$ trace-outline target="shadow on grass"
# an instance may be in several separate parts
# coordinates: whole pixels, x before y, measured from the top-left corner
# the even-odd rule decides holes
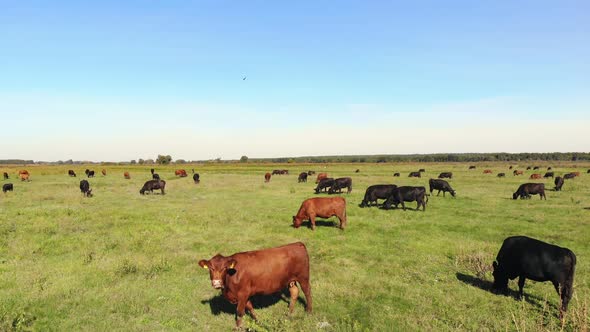
[[[331,227],[336,227],[339,225],[338,220],[338,219],[331,221],[333,220],[317,220],[316,218],[315,225],[318,226],[322,227],[326,226]],[[311,228],[311,221],[303,221],[301,225],[301,227]],[[290,226],[294,227],[293,225]]]
[[[510,296],[518,300],[518,291],[509,288],[505,291],[501,291],[495,292],[492,288],[493,283],[492,282],[458,272],[455,277],[460,281],[496,295]],[[530,295],[525,292],[523,297],[526,302],[533,305],[539,309],[543,309],[544,301],[543,299],[536,296]]]
[[[401,207],[393,207],[387,208],[383,205],[379,207],[379,209],[386,210],[402,210],[403,212],[403,208]],[[406,206],[405,210],[419,211],[423,211],[421,209],[421,207],[412,208],[408,206]]]
[[[290,295],[287,288],[281,292],[270,295],[257,295],[250,297],[250,301],[252,302],[254,309],[260,309],[269,307],[283,301],[286,305],[287,311],[290,300]],[[231,314],[236,314],[237,304],[231,303],[220,294],[208,300],[202,300],[201,304],[209,304],[212,315],[218,315],[222,313]],[[300,295],[297,302],[305,308],[306,304],[305,300]]]

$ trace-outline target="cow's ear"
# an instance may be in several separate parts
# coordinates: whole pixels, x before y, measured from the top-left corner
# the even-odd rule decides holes
[[[495,271],[496,268],[497,270],[498,265],[496,261],[494,261],[492,265]]]
[[[229,269],[233,269],[235,266],[237,262],[233,259],[230,259],[228,262]]]
[[[197,263],[203,268],[206,269],[208,269],[208,262],[205,260],[201,260]]]

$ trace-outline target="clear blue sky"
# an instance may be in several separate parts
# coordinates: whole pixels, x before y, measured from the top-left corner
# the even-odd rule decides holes
[[[0,139],[0,158],[116,160],[152,158],[159,154],[170,154],[175,158],[193,159],[285,156],[339,154],[523,151],[590,151],[590,2],[586,1],[349,1],[310,1],[284,2],[258,1],[0,1],[0,111],[4,125]]]

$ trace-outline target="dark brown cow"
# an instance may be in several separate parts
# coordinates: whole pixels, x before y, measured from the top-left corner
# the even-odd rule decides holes
[[[3,174],[4,180],[10,179],[9,178],[9,176],[7,172],[4,172]]]
[[[317,184],[318,183],[323,179],[328,177],[327,173],[319,173],[317,176],[315,183]]]
[[[492,174],[492,170],[488,169],[485,169],[483,172],[483,174]]]
[[[355,173],[359,173],[360,171],[360,169],[356,169]]]
[[[514,176],[521,175],[523,175],[523,171],[521,170],[514,170],[513,173]]]
[[[76,175],[74,171],[75,170],[68,170],[68,175],[71,177],[76,177]]]
[[[184,169],[180,169],[175,171],[175,176],[186,177],[188,176],[186,171]]]
[[[572,179],[576,177],[577,176],[573,173],[568,173],[564,175],[563,178],[566,179]]]
[[[416,177],[420,178],[421,177],[421,173],[419,172],[410,172],[408,176],[409,177]]]
[[[476,169],[476,166],[472,165],[470,166],[469,167],[470,171],[472,169]]]
[[[307,178],[308,176],[307,172],[301,172],[298,177],[298,183],[305,182],[307,182]]]
[[[254,295],[270,295],[288,288],[290,293],[289,313],[292,313],[299,294],[298,282],[305,296],[307,304],[306,309],[307,313],[312,313],[312,299],[310,282],[309,256],[304,243],[297,242],[283,246],[261,250],[237,253],[227,257],[217,254],[209,260],[200,260],[198,264],[203,268],[209,270],[211,283],[215,289],[222,289],[223,296],[231,303],[237,305],[236,327],[240,329],[242,325],[242,319],[247,309],[252,317],[257,320],[250,298]]]
[[[512,170],[513,168],[513,166],[511,166],[510,165],[509,170]]]
[[[530,175],[530,179],[541,179],[542,177],[542,175],[537,173],[532,174]]]
[[[271,173],[268,173],[268,171],[265,175],[265,182],[269,182],[271,178]]]
[[[393,176],[396,177],[400,177],[400,173],[398,172],[396,173],[394,173]]]
[[[537,170],[541,167],[539,166],[535,166],[534,165],[533,170]]]
[[[301,206],[296,216],[293,216],[293,224],[295,228],[299,228],[304,220],[310,220],[311,229],[315,231],[315,221],[316,217],[327,218],[334,216],[338,217],[340,224],[340,229],[344,230],[347,224],[346,209],[346,202],[344,198],[340,197],[329,197],[323,198],[311,198],[304,201]]]
[[[531,170],[532,168],[533,167],[529,166],[525,169],[527,170]]]
[[[124,178],[126,179],[130,179],[130,175],[129,172],[124,172]]]
[[[498,178],[505,177],[505,173],[498,173],[497,176]]]
[[[546,178],[550,178],[549,177],[553,178],[554,176],[554,172],[546,172],[544,176],[542,177]]]

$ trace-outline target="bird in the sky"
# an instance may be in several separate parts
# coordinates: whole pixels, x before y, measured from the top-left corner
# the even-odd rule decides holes
[[[246,80],[246,76],[243,76],[243,80]]]

